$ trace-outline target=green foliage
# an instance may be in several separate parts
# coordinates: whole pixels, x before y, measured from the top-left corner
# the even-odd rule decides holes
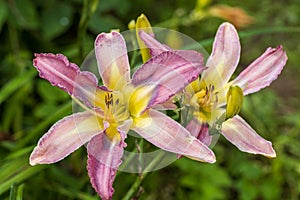
[[[214,165],[204,164],[200,165],[194,161],[186,159],[182,159],[175,164],[179,169],[183,176],[180,179],[179,184],[181,185],[180,192],[181,192],[190,199],[200,198],[203,199],[222,199],[226,198],[227,192],[230,188],[232,182],[226,171],[226,169],[222,169],[219,165]]]
[[[58,120],[72,112],[71,101],[67,94],[37,76],[38,72],[32,67],[32,57],[35,52],[45,52],[62,53],[69,57],[71,61],[80,65],[82,60],[93,47],[93,42],[97,34],[103,31],[107,32],[113,29],[127,30],[127,23],[144,12],[148,17],[152,24],[180,31],[200,42],[210,52],[213,37],[217,28],[223,20],[215,17],[209,17],[202,20],[191,19],[191,14],[197,1],[155,1],[146,0],[140,1],[118,0],[109,1],[101,0],[44,1],[30,0],[0,0],[0,36],[1,42],[0,59],[0,199],[85,199],[90,200],[99,199],[89,182],[86,170],[86,152],[84,147],[60,162],[52,165],[30,166],[28,162],[30,153],[40,137]],[[232,6],[239,6],[255,17],[255,23],[240,31],[242,47],[242,54],[239,71],[262,53],[267,47],[282,44],[287,52],[289,61],[280,78],[267,89],[245,97],[241,114],[261,136],[271,141],[277,154],[277,158],[271,159],[240,152],[222,137],[213,149],[217,157],[217,164],[206,164],[182,158],[166,168],[148,174],[138,188],[135,199],[239,199],[243,200],[272,199],[299,199],[300,193],[300,137],[299,133],[300,127],[299,78],[300,48],[298,44],[300,24],[299,23],[300,9],[297,0],[283,1],[266,0],[259,3],[253,1],[221,0],[210,2],[204,9],[217,4],[224,4]],[[136,180],[137,174],[118,173],[114,186],[116,190],[115,200],[122,198]]]
[[[66,3],[62,3],[49,5],[46,2],[45,6],[45,10],[42,14],[41,17],[41,24],[48,24],[45,26],[41,26],[42,32],[43,32],[43,36],[48,39],[51,39],[60,35],[66,31],[72,24],[72,23],[74,8],[70,6],[70,5]]]
[[[5,0],[1,0],[0,3],[0,32],[2,28],[2,27],[6,20],[8,14],[8,10],[7,7],[6,2],[3,1]]]

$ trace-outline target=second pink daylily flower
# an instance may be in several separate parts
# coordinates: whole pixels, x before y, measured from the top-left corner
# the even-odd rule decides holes
[[[207,69],[202,73],[200,78],[191,83],[184,91],[185,105],[190,108],[192,118],[187,125],[187,129],[204,143],[210,145],[212,137],[209,133],[209,128],[215,128],[219,130],[223,136],[242,151],[255,154],[261,154],[268,157],[275,157],[276,155],[271,142],[267,141],[258,135],[238,114],[242,105],[243,100],[243,96],[256,92],[270,84],[281,72],[287,61],[287,56],[281,46],[274,48],[269,48],[234,79],[229,81],[239,62],[240,56],[240,41],[236,29],[229,23],[223,23],[218,29],[213,46],[212,52],[206,63]],[[141,30],[140,36],[149,48],[152,56],[154,56],[165,51],[173,51],[168,47],[158,42],[151,36]]]
[[[30,165],[54,163],[61,160],[87,142],[88,160],[88,172],[93,186],[102,199],[111,199],[114,191],[112,185],[126,145],[125,140],[127,132],[131,129],[153,144],[162,149],[175,153],[184,155],[194,159],[210,163],[215,162],[215,156],[209,148],[193,136],[178,123],[167,116],[153,109],[157,105],[163,103],[198,77],[199,73],[204,69],[202,55],[194,51],[183,51],[163,52],[153,57],[140,67],[131,78],[126,46],[124,38],[117,32],[99,34],[95,42],[95,52],[99,71],[104,85],[98,87],[98,81],[94,74],[86,71],[80,71],[78,66],[68,61],[66,57],[60,54],[35,54],[34,65],[39,72],[41,77],[47,79],[52,85],[57,86],[70,94],[75,99],[82,101],[86,106],[87,110],[66,117],[59,121],[41,138],[30,157]]]

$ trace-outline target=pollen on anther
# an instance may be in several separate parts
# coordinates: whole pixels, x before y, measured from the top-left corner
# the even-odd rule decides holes
[[[108,109],[110,105],[113,106],[113,94],[107,93],[105,96],[105,103],[107,107]]]

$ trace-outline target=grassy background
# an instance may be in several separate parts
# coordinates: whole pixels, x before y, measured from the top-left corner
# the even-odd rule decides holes
[[[216,17],[208,17],[198,21],[190,17],[195,7],[196,1],[162,0],[158,2],[147,0],[140,1],[120,0],[100,0],[97,6],[94,1],[71,0],[67,1],[52,0],[48,1],[28,0],[0,0],[0,76],[0,199],[98,199],[89,182],[86,170],[86,148],[81,148],[62,161],[56,164],[31,167],[28,163],[29,154],[39,139],[53,123],[72,112],[71,99],[65,93],[39,78],[32,64],[33,53],[38,52],[64,53],[71,61],[80,65],[84,57],[93,47],[93,41],[98,33],[114,29],[127,30],[128,22],[143,13],[147,15],[152,24],[180,31],[200,42],[205,41],[204,46],[210,52],[212,39],[218,27],[224,20]],[[149,174],[140,187],[135,198],[150,200],[155,199],[275,199],[300,199],[300,143],[299,136],[300,124],[299,81],[300,45],[298,45],[300,24],[300,6],[297,0],[266,0],[262,1],[214,0],[203,11],[207,11],[210,7],[220,4],[240,7],[255,19],[255,23],[241,29],[242,56],[240,63],[240,70],[261,54],[267,47],[282,44],[288,55],[289,60],[279,79],[266,89],[246,97],[241,114],[261,136],[272,141],[278,158],[270,159],[240,152],[222,137],[214,148],[218,162],[212,165],[197,162],[184,158],[163,169]],[[136,178],[138,174],[119,173],[114,184],[116,192],[114,198],[119,199],[126,193]],[[90,8],[95,8],[93,14]]]

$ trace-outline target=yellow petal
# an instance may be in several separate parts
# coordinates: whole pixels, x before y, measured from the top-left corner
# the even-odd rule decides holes
[[[189,93],[193,94],[197,93],[200,89],[200,81],[198,77],[197,79],[192,82],[186,87],[186,91]]]
[[[150,125],[151,125],[152,121],[152,119],[149,115],[149,111],[147,111],[145,112],[139,116],[138,117],[134,117],[133,120],[133,125],[136,127],[146,127]]]
[[[121,137],[116,127],[112,125],[110,125],[105,131],[106,135],[111,142],[113,142],[117,143],[121,141]]]
[[[129,104],[129,110],[131,115],[137,117],[138,117],[144,112],[152,97],[154,86],[140,86],[136,88],[135,88],[133,92],[130,97]]]

